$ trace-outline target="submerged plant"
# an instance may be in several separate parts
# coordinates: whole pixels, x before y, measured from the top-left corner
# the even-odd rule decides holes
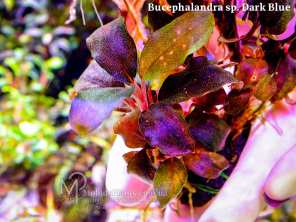
[[[114,110],[124,113],[114,127],[114,132],[122,136],[128,147],[142,149],[125,154],[129,172],[137,175],[149,183],[153,183],[155,194],[161,206],[166,206],[171,199],[177,197],[184,203],[191,203],[195,206],[201,206],[208,202],[218,191],[227,179],[237,162],[238,158],[246,143],[252,122],[259,116],[264,108],[276,101],[285,97],[296,86],[295,57],[295,34],[282,39],[278,35],[284,32],[289,21],[293,17],[293,13],[259,13],[246,12],[244,16],[225,11],[221,12],[190,12],[174,14],[167,12],[147,12],[149,27],[155,30],[144,41],[143,50],[138,37],[130,37],[129,19],[127,22],[121,17],[97,29],[87,40],[93,59],[75,85],[70,115],[70,124],[75,131],[82,134],[87,134],[96,129]],[[246,27],[250,22],[254,22],[245,36],[239,36],[240,31]],[[279,17],[280,26],[276,27],[268,21]],[[293,5],[293,1],[288,1],[289,4]],[[181,3],[187,4],[186,0]],[[240,24],[236,24],[237,19]]]

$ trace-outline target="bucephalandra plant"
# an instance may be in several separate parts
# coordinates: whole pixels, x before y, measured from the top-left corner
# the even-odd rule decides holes
[[[277,35],[285,32],[287,24],[293,16],[293,12],[256,13],[248,12],[241,18],[234,13],[224,12],[190,12],[174,14],[166,12],[148,12],[148,22],[152,30],[142,50],[136,47],[134,39],[130,36],[123,17],[118,18],[96,30],[87,40],[93,59],[75,85],[69,119],[72,127],[77,133],[87,134],[96,129],[114,110],[124,113],[114,126],[114,132],[122,137],[129,148],[143,148],[124,155],[129,173],[135,174],[153,185],[156,197],[161,207],[166,206],[176,196],[183,203],[201,206],[207,203],[220,189],[232,171],[247,141],[251,125],[266,107],[283,98],[296,87],[295,34],[277,41]],[[236,22],[238,18],[242,24],[247,18],[254,23],[243,37],[238,35],[240,27]],[[221,50],[221,44],[225,54],[223,60],[214,49]],[[186,5],[186,0],[180,2]],[[294,1],[288,1],[292,6]],[[218,32],[220,38],[215,38]],[[248,1],[251,5],[254,1]]]

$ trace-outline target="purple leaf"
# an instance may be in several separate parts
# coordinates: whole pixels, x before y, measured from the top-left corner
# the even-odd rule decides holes
[[[224,120],[220,119],[217,116],[213,115],[200,114],[198,118],[191,119],[190,122],[190,132],[193,138],[200,143],[210,150],[217,151],[221,150],[224,146],[227,138],[231,130],[231,129]],[[190,115],[189,118],[190,120]]]
[[[202,150],[197,150],[196,153],[191,154],[184,156],[184,161],[186,166],[192,171],[199,176],[210,179],[214,179],[220,176],[221,172],[229,166],[229,164],[226,158],[219,154],[213,152],[209,152]]]
[[[136,47],[132,38],[131,38],[126,30],[123,19],[119,18],[99,28],[93,33],[90,36],[87,40],[87,45],[91,52],[92,56],[100,66],[108,72],[112,76],[118,81],[120,81],[124,83],[128,83],[132,81],[133,77],[135,77],[137,69],[137,54]]]
[[[77,92],[87,89],[96,87],[100,88],[109,87],[118,87],[123,86],[123,83],[117,81],[110,75],[101,67],[99,66],[95,60],[92,60],[91,62],[85,70],[77,81],[73,89]]]
[[[192,59],[189,64],[186,70],[179,74],[173,75],[167,78],[161,88],[159,94],[159,100],[165,102],[174,103],[178,103],[189,99],[192,97],[202,96],[208,93],[216,91],[223,87],[223,86],[227,84],[238,83],[240,82],[234,78],[232,74],[217,66],[209,63],[206,57],[198,57]]]
[[[104,120],[109,117],[114,108],[118,107],[122,103],[123,99],[131,95],[133,88],[117,88],[92,88],[85,90],[80,91],[77,95],[72,102],[69,116],[71,127],[77,132],[83,134],[87,133],[97,128],[102,122]]]
[[[142,113],[139,121],[140,129],[144,136],[151,146],[158,147],[163,154],[171,156],[183,155],[191,152],[195,145],[195,143],[190,134],[189,129],[185,121],[178,112],[173,109],[170,105],[162,104],[153,104],[148,111]]]

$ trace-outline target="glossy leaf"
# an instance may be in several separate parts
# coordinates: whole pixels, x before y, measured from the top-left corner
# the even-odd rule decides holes
[[[90,49],[92,56],[100,66],[108,72],[112,76],[118,81],[126,83],[131,82],[133,78],[136,74],[137,66],[137,54],[136,47],[133,40],[127,32],[122,18],[119,18],[99,28],[93,33],[88,37],[87,42],[88,48]]]
[[[205,115],[200,114],[199,118],[191,119],[189,116],[190,122],[190,132],[193,138],[200,143],[210,150],[217,151],[223,149],[224,146],[227,138],[231,130],[230,126],[223,120],[218,117],[214,115]]]
[[[214,179],[220,176],[221,172],[226,169],[229,165],[229,164],[226,158],[219,154],[213,152],[209,152],[202,150],[197,150],[196,153],[191,154],[184,156],[184,160],[185,164],[188,168],[189,169],[199,176],[209,179]]]
[[[129,173],[132,173],[138,176],[144,180],[150,182],[153,180],[156,170],[151,163],[151,162],[148,155],[147,154],[145,149],[142,149],[142,150],[133,155],[127,163],[128,163],[127,169]]]
[[[195,145],[195,143],[190,134],[188,126],[185,121],[178,112],[173,109],[170,105],[162,104],[153,104],[148,111],[142,113],[139,122],[141,131],[148,142],[154,147],[158,147],[163,154],[171,156],[183,155],[191,152]]]
[[[131,95],[133,88],[91,88],[89,89],[80,91],[77,95],[72,102],[69,116],[71,127],[77,132],[83,134],[87,133],[95,129],[110,115],[114,108],[118,107],[122,103],[123,99]]]
[[[209,93],[216,91],[220,89],[227,84],[239,83],[239,81],[234,78],[232,74],[217,66],[209,63],[206,57],[197,57],[192,60],[185,71],[179,74],[168,77],[161,88],[159,94],[159,100],[163,102],[178,103],[189,99],[192,97],[202,96]]]
[[[212,13],[208,12],[188,12],[177,18],[167,25],[152,34],[145,46],[141,54],[140,61],[140,74],[144,79],[152,82],[153,89],[159,89],[163,82],[179,65],[183,64],[187,56],[199,49],[205,44],[206,44],[213,30],[214,24],[214,19]]]
[[[122,117],[118,121],[114,126],[114,133],[118,134],[122,136],[124,140],[126,145],[131,148],[136,148],[143,147],[146,143],[145,139],[144,138],[141,134],[139,130],[139,117],[141,112],[137,109],[136,109]]]
[[[206,109],[217,105],[221,105],[225,104],[227,97],[227,95],[223,88],[221,88],[221,89],[207,94],[203,96],[199,97],[195,97],[191,99],[191,100],[195,106],[201,107],[204,109]]]
[[[262,78],[260,80],[256,86],[255,90],[255,94],[254,94],[256,98],[260,100],[265,101],[269,100],[276,92],[277,91],[277,87],[276,82],[272,75],[267,74]]]
[[[153,182],[154,187],[154,191],[159,202],[161,207],[163,207],[167,204],[180,193],[183,187],[187,180],[187,170],[184,165],[182,161],[176,158],[170,158],[172,159],[168,159],[161,163],[159,167],[156,172]]]
[[[117,81],[110,75],[101,67],[98,65],[96,61],[92,60],[91,62],[85,70],[77,81],[74,87],[74,91],[78,92],[86,89],[98,87],[96,88],[113,87],[119,87],[124,85],[121,82]]]

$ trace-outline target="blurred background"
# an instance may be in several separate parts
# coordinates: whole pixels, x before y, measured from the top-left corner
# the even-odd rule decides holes
[[[74,182],[86,179],[87,184],[89,189],[104,190],[105,161],[114,137],[112,133],[112,119],[107,122],[91,136],[81,138],[71,131],[67,119],[70,101],[69,95],[73,84],[87,66],[90,59],[90,55],[85,43],[85,38],[100,25],[96,15],[91,1],[83,1],[83,7],[85,26],[82,19],[79,2],[64,0],[0,0],[0,7],[0,221],[106,221],[107,215],[105,204],[107,198],[101,198],[98,203],[93,203],[87,198],[73,198],[75,186]],[[115,5],[110,1],[96,1],[96,5],[105,24],[118,15]],[[68,20],[71,7],[77,8],[77,19],[71,17],[72,22]],[[70,24],[65,26],[67,19]],[[92,171],[97,172],[94,177]]]
[[[161,211],[152,207],[145,209],[122,208],[113,203],[104,192],[106,162],[110,148],[114,139],[112,126],[116,118],[115,114],[107,121],[93,134],[82,138],[70,130],[67,117],[69,109],[71,92],[73,84],[90,62],[90,55],[85,43],[86,37],[96,29],[100,24],[91,0],[78,1],[64,0],[0,0],[0,222],[21,221],[65,221],[69,222],[134,221],[161,221]],[[296,213],[294,203],[290,203],[270,213],[262,221],[296,221]],[[104,23],[108,22],[119,15],[116,5],[110,0],[96,0],[95,4]],[[77,192],[76,188],[87,186],[87,191],[102,192],[85,194]],[[73,12],[76,8],[76,19]]]

